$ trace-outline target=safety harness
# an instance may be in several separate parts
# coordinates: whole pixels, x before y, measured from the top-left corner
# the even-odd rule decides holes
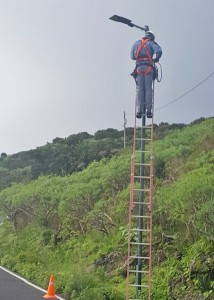
[[[153,67],[154,62],[153,61],[151,56],[148,50],[147,45],[146,45],[149,40],[150,39],[142,39],[141,42],[136,51],[136,60],[141,61],[148,61],[149,59],[150,64],[144,73],[137,69],[137,71],[136,69],[137,74],[144,76],[148,74],[151,70]],[[139,56],[140,52],[143,47],[146,53],[147,57],[141,58]]]

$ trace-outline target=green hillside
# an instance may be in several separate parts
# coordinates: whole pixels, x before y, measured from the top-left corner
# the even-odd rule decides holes
[[[99,161],[103,158],[110,158],[119,151],[124,148],[124,131],[119,131],[115,129],[109,128],[105,130],[99,130],[93,135],[83,132],[71,135],[66,138],[61,138],[57,137],[50,143],[27,151],[23,151],[12,155],[8,155],[4,152],[1,153],[0,162],[0,190],[10,186],[14,183],[23,182],[25,183],[37,178],[42,175],[54,175],[65,176],[83,170],[93,161]],[[185,124],[175,124],[161,123],[158,125],[154,125],[156,138],[162,138],[166,133],[175,128],[181,128],[185,127]],[[133,128],[126,128],[125,134],[127,147],[131,147],[133,142]],[[204,119],[202,118],[197,121],[200,122]]]
[[[79,300],[120,300],[125,299],[127,240],[131,147],[122,150],[123,145],[117,146],[113,145],[109,150],[109,155],[101,155],[99,159],[86,162],[87,167],[76,168],[62,175],[51,172],[38,173],[34,180],[20,176],[21,180],[14,180],[14,183],[3,187],[0,193],[0,214],[4,221],[0,228],[0,263],[45,288],[51,274],[55,275],[57,292],[65,295],[66,299]],[[155,174],[153,260],[154,269],[152,300],[171,300],[176,299],[191,300],[214,299],[214,148],[214,118],[198,121],[186,126],[182,125],[169,127],[165,122],[157,126],[155,134]],[[10,156],[1,155],[1,167],[11,171],[15,170]],[[16,170],[26,168],[32,176],[32,166],[28,161],[28,165],[19,165]],[[86,140],[93,144],[96,139],[90,136]],[[45,147],[54,147],[54,143]],[[55,164],[60,165],[58,159]],[[57,141],[62,144],[66,141]],[[122,135],[118,140],[122,141]]]

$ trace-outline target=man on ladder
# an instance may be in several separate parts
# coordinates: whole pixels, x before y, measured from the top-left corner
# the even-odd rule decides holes
[[[155,42],[155,36],[153,32],[147,31],[144,38],[142,40],[136,41],[132,47],[131,52],[131,59],[136,60],[136,66],[134,71],[131,75],[135,78],[136,84],[136,104],[137,110],[136,117],[141,118],[143,113],[146,113],[143,111],[144,103],[145,103],[146,112],[147,118],[152,118],[152,81],[156,78],[154,64],[156,62],[158,62],[162,54],[162,50],[160,46]]]

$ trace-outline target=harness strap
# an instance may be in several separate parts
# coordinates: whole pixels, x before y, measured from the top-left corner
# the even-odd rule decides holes
[[[141,72],[140,70],[135,71],[138,72],[136,73],[142,76],[145,76],[146,75],[151,71],[152,67],[153,66],[148,66],[148,67],[145,72]]]
[[[138,61],[147,61],[148,63],[149,59],[146,57],[142,57],[144,58],[139,57],[141,58],[138,58]]]
[[[150,67],[149,65],[145,72],[140,72],[142,71],[137,70],[137,74],[144,76],[148,74],[151,70],[153,65],[153,61],[151,56],[148,50],[147,45],[147,41],[150,39],[143,39],[142,38],[141,43],[137,49],[136,54],[136,59],[143,60],[149,60],[151,65]],[[144,48],[145,52],[146,52],[147,58],[140,58],[139,55],[142,48]]]

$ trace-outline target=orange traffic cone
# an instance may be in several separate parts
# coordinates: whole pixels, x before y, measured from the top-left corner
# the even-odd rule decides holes
[[[52,298],[57,299],[57,296],[55,294],[54,277],[55,276],[51,275],[49,284],[47,294],[42,297],[46,298],[50,298],[48,299]]]

